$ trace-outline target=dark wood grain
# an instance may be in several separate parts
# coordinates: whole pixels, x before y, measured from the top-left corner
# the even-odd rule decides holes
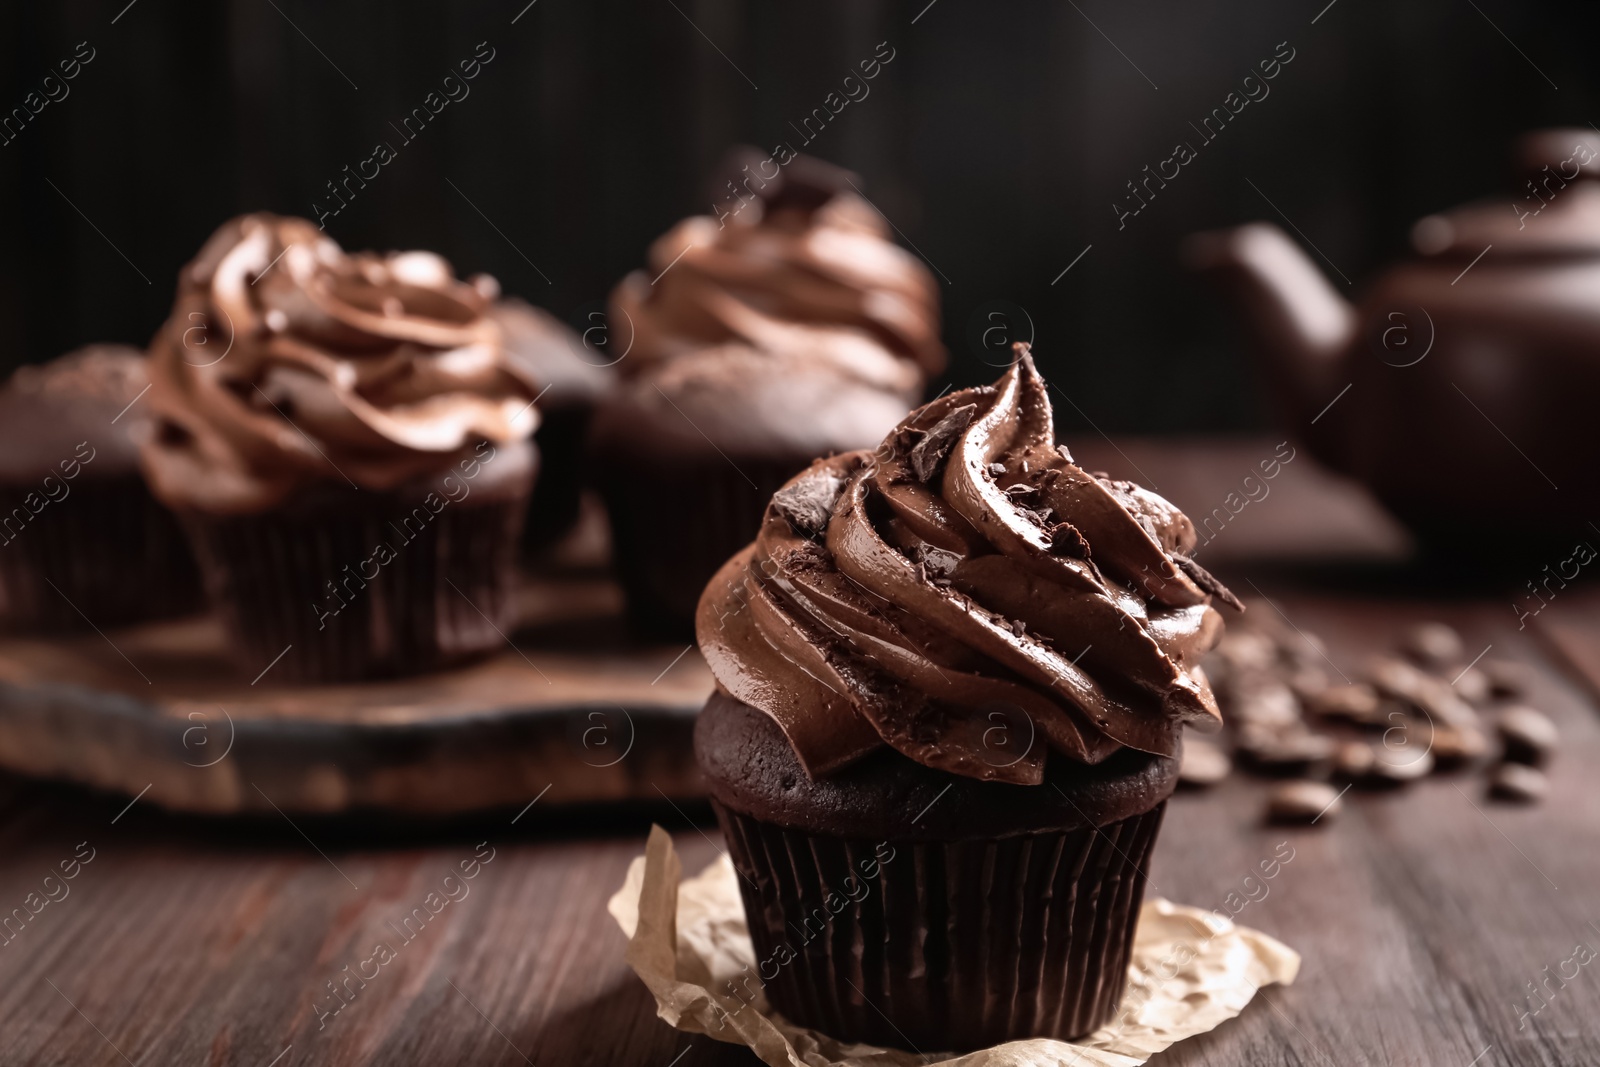
[[[518,589],[516,640],[489,659],[446,672],[357,685],[293,686],[275,684],[269,663],[253,679],[228,660],[221,627],[209,616],[58,638],[0,637],[0,768],[123,792],[175,810],[206,812],[335,812],[360,809],[440,814],[521,804],[547,787],[551,804],[701,795],[689,758],[693,719],[713,687],[708,669],[692,647],[632,645],[622,634],[620,589],[600,574],[571,576],[534,575]]]
[[[290,1067],[302,1064],[595,1064],[658,1067],[751,1063],[744,1051],[669,1030],[622,961],[623,940],[604,908],[653,819],[669,823],[689,872],[712,860],[720,844],[703,808],[665,803],[556,812],[539,802],[513,825],[517,812],[440,821],[419,813],[400,824],[302,816],[217,820],[165,814],[144,802],[20,779],[0,779],[0,910],[19,906],[82,841],[95,850],[60,902],[49,904],[0,950],[0,1064],[180,1063]],[[1529,662],[1537,672],[1531,697],[1564,731],[1548,804],[1524,809],[1487,801],[1479,775],[1437,776],[1404,793],[1351,793],[1338,820],[1306,831],[1263,826],[1261,784],[1236,778],[1213,792],[1175,797],[1150,872],[1154,892],[1198,906],[1222,907],[1257,864],[1287,840],[1295,856],[1238,917],[1304,953],[1301,980],[1263,993],[1238,1019],[1156,1057],[1158,1067],[1328,1067],[1363,1064],[1409,1067],[1564,1067],[1600,1063],[1600,959],[1582,967],[1526,1019],[1528,984],[1555,974],[1579,942],[1600,949],[1600,784],[1600,726],[1593,701],[1532,627],[1520,632],[1504,598],[1446,592],[1388,569],[1360,580],[1230,562],[1224,576],[1270,598],[1297,626],[1326,638],[1334,670],[1350,673],[1421,618],[1453,622],[1476,650]],[[494,853],[460,901],[448,904],[404,945],[392,929],[485,840]],[[397,957],[319,1028],[318,1005],[331,1006],[327,984],[357,966],[380,940],[396,943]],[[1254,522],[1273,524],[1273,503],[1320,504],[1286,494],[1263,502]],[[1204,495],[1207,485],[1173,482],[1151,470],[1174,497]],[[1315,511],[1296,515],[1289,528],[1315,526]]]

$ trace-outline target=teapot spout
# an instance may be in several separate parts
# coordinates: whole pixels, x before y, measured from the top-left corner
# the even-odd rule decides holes
[[[1242,316],[1258,362],[1262,364],[1273,403],[1292,426],[1306,427],[1342,386],[1337,369],[1356,331],[1356,312],[1294,242],[1279,227],[1266,223],[1254,223],[1233,229],[1192,235],[1185,243],[1182,256],[1190,268],[1214,278]]]

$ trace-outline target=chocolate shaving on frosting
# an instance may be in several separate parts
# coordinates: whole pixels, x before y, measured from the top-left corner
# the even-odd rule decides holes
[[[977,409],[976,405],[969,404],[954,410],[929,429],[911,450],[909,458],[912,470],[920,482],[927,483],[941,470],[944,462],[959,435],[965,430],[975,416]]]
[[[791,481],[775,493],[771,501],[771,508],[786,520],[794,531],[802,537],[815,538],[824,532],[830,519],[833,507],[844,487],[844,480],[825,469],[814,467]]]
[[[1179,566],[1196,584],[1210,595],[1238,611],[1245,610],[1242,601],[1198,562],[1186,555],[1174,552],[1171,557]]]
[[[696,622],[700,646],[722,688],[769,715],[783,728],[808,774],[821,777],[885,744],[930,767],[981,779],[1036,785],[1042,780],[1045,754],[1096,763],[1123,746],[1169,756],[1176,753],[1182,724],[1215,729],[1221,719],[1198,658],[1220,637],[1222,619],[1209,602],[1220,588],[1196,579],[1179,560],[1197,544],[1193,525],[1165,500],[1129,483],[1100,481],[1077,467],[1056,447],[1048,395],[1030,357],[1025,350],[997,385],[954,393],[912,412],[879,449],[822,459],[779,494],[754,543],[728,562],[705,590]],[[1023,756],[991,749],[988,715],[998,709],[1028,717],[1040,741]],[[822,478],[839,485],[822,527],[815,510]],[[920,470],[911,451],[893,445],[913,440],[928,445]]]

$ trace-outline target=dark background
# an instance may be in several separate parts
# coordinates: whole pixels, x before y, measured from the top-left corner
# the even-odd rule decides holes
[[[1027,312],[1044,368],[1105,431],[1242,430],[1265,416],[1223,309],[1176,265],[1175,248],[1186,232],[1276,215],[1264,193],[1358,286],[1372,268],[1401,251],[1414,218],[1471,197],[1509,190],[1506,142],[1524,128],[1595,120],[1597,5],[1468,0],[1202,3],[1155,0],[982,4],[969,0],[803,3],[740,0],[514,0],[442,4],[242,0],[114,3],[0,3],[0,109],[9,112],[85,40],[96,58],[0,152],[0,367],[49,358],[88,340],[146,341],[166,313],[176,272],[223,219],[256,208],[310,216],[326,184],[387,140],[399,154],[327,227],[347,249],[428,247],[569,319],[592,307],[676,218],[710,211],[709,171],[731,143],[801,143],[792,128],[885,40],[895,57],[806,149],[859,171],[869,196],[944,277],[945,331],[959,385],[991,376],[971,338],[998,300]],[[1118,231],[1111,205],[1145,164],[1155,165],[1190,128],[1285,40],[1296,58],[1147,209]],[[481,43],[495,59],[411,144],[391,128]],[[1081,428],[1083,415],[1062,411],[1063,425]]]

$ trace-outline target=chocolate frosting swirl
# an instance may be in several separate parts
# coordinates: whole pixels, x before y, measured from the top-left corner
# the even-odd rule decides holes
[[[915,403],[927,378],[942,372],[946,353],[940,341],[937,284],[919,260],[893,243],[879,215],[848,187],[846,172],[807,157],[795,158],[735,212],[685,219],[651,245],[648,271],[633,272],[621,282],[611,296],[611,329],[618,338],[633,338],[621,370],[630,375],[648,374],[665,362],[711,347],[743,346],[774,363],[792,361],[832,371]]]
[[[482,440],[506,445],[526,439],[537,425],[534,382],[506,356],[500,330],[487,313],[498,286],[485,277],[477,285],[457,280],[445,260],[426,252],[348,254],[307,220],[254,213],[222,226],[180,275],[174,311],[150,345],[152,396],[158,431],[144,449],[144,466],[155,493],[170,505],[230,514],[266,510],[306,485],[328,482],[382,491],[442,470]]]
[[[1048,394],[1024,345],[998,383],[948,395],[911,413],[875,452],[854,452],[819,461],[774,496],[756,541],[724,566],[705,591],[697,617],[698,641],[721,688],[779,722],[809,775],[822,776],[885,744],[930,767],[970,777],[1024,784],[1041,782],[1047,748],[1081,762],[1097,763],[1122,746],[1164,755],[1177,754],[1182,724],[1215,730],[1221,717],[1198,659],[1219,639],[1223,620],[1210,601],[1239,602],[1188,556],[1197,542],[1192,523],[1166,500],[1133,484],[1082,471],[1055,441]]]

